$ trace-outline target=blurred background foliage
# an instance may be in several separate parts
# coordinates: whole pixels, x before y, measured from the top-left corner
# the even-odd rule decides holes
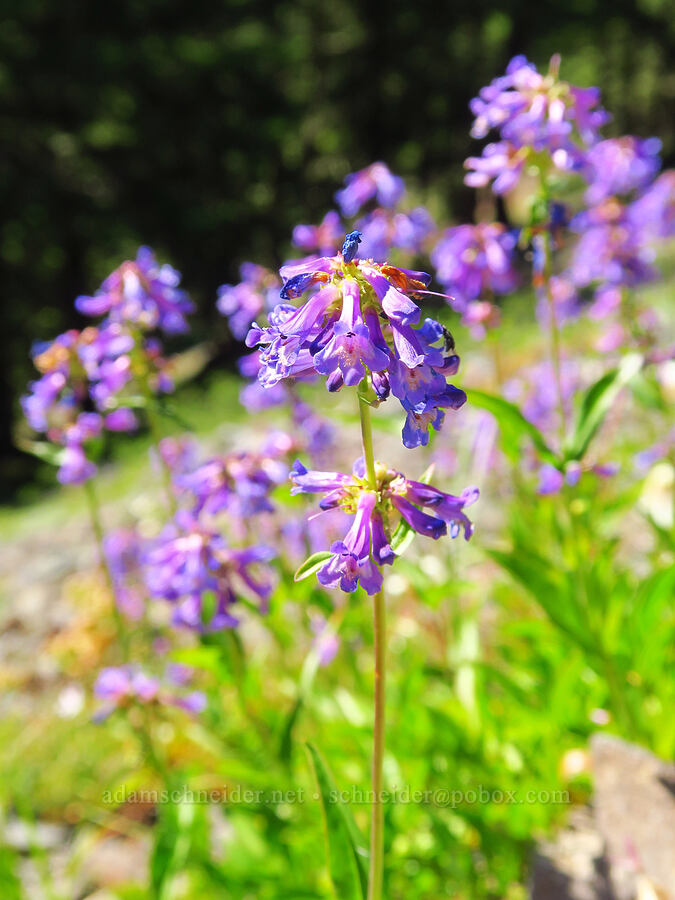
[[[675,73],[667,66],[675,48],[675,22],[669,0],[572,0],[564,5],[507,0],[496,7],[492,3],[376,2],[257,2],[253,0],[122,0],[108,5],[76,0],[5,2],[0,38],[0,181],[3,210],[0,238],[3,278],[0,372],[2,495],[11,497],[34,473],[35,463],[12,447],[19,396],[33,371],[28,355],[32,342],[80,323],[71,303],[77,294],[91,292],[110,269],[144,241],[177,266],[202,313],[199,337],[214,334],[216,285],[237,278],[238,263],[247,258],[276,263],[295,223],[319,219],[346,173],[381,158],[413,186],[425,186],[457,221],[473,217],[473,193],[462,185],[462,162],[470,145],[468,100],[518,52],[543,65],[553,52],[563,53],[563,75],[575,84],[598,84],[615,119],[607,133],[657,134],[664,140],[664,165],[672,164],[675,151]],[[221,360],[229,356],[225,329],[219,322],[215,331],[221,342]]]

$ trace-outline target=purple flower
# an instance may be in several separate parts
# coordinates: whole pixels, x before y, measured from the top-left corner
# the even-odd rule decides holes
[[[145,541],[135,528],[116,529],[106,534],[104,541],[104,551],[109,572],[112,580],[116,603],[121,612],[130,619],[137,620],[141,618],[145,609],[145,590],[143,570],[143,561],[145,546]]]
[[[344,385],[357,386],[368,376],[380,400],[387,398],[392,373],[400,373],[399,384],[404,380],[400,365],[415,371],[424,365],[424,383],[433,386],[414,401],[406,401],[402,390],[397,393],[407,411],[424,399],[424,409],[416,410],[425,417],[418,421],[438,427],[444,417],[439,408],[456,408],[460,392],[445,384],[445,373],[457,371],[458,357],[447,355],[447,335],[439,324],[429,319],[419,328],[420,308],[415,301],[426,292],[430,279],[428,274],[350,257],[355,250],[353,233],[344,241],[348,260],[342,254],[285,266],[281,271],[284,282],[283,295],[294,297],[309,287],[321,286],[299,308],[280,303],[269,316],[269,326],[263,327],[254,324],[247,338],[248,346],[261,345],[259,380],[265,387],[272,387],[287,377],[305,377],[314,372],[325,375],[328,391],[340,390]],[[420,426],[410,438],[417,445],[428,439]]]
[[[421,251],[424,241],[434,230],[434,222],[426,209],[420,207],[408,212],[394,212],[384,209],[376,209],[357,221],[357,227],[362,234],[362,241],[359,251],[361,258],[384,262],[388,257],[392,249],[399,249],[417,253]]]
[[[652,265],[653,251],[647,247],[643,233],[635,219],[628,215],[628,209],[612,197],[602,204],[575,216],[570,225],[571,229],[581,235],[573,251],[567,276],[579,287],[613,285],[621,285],[632,287],[653,279],[656,273]]]
[[[122,407],[107,414],[104,420],[105,428],[110,431],[117,432],[128,432],[136,430],[139,424],[137,416],[131,409]]]
[[[241,593],[255,596],[264,612],[272,587],[269,578],[257,579],[252,572],[252,566],[269,561],[275,555],[271,547],[251,546],[244,549],[229,548],[220,534],[202,524],[191,514],[181,510],[151,546],[146,556],[146,583],[151,596],[169,601],[174,606],[173,621],[175,625],[201,631],[215,631],[235,626],[239,623],[232,609]]]
[[[469,171],[463,180],[466,185],[477,188],[487,186],[493,180],[492,189],[495,194],[504,194],[514,188],[520,178],[527,154],[522,148],[518,148],[505,141],[497,143],[492,143],[485,146],[481,157],[468,157],[464,164]]]
[[[292,238],[293,244],[306,253],[317,253],[321,256],[331,253],[345,232],[339,213],[330,210],[318,226],[308,225],[299,225],[294,228]]]
[[[675,170],[668,170],[660,175],[627,209],[627,217],[634,226],[642,230],[647,238],[667,238],[675,235]]]
[[[83,315],[94,316],[108,315],[111,322],[130,322],[144,329],[160,328],[168,333],[181,333],[189,330],[185,316],[193,311],[194,307],[186,293],[179,288],[180,274],[168,264],[159,265],[151,249],[147,247],[140,247],[135,261],[125,261],[107,277],[94,296],[81,296],[76,299],[75,306]]]
[[[588,151],[585,157],[585,168],[584,173],[589,185],[586,195],[587,204],[596,205],[612,195],[625,195],[647,186],[652,180],[660,168],[660,158],[661,142],[657,138],[639,139],[632,136],[626,136],[619,138],[608,139],[598,143]]]
[[[370,594],[376,593],[382,586],[381,566],[392,563],[395,557],[390,544],[391,536],[401,519],[419,533],[437,539],[447,533],[449,524],[451,537],[455,537],[463,528],[466,539],[471,536],[472,526],[463,510],[478,498],[478,489],[470,488],[458,497],[445,493],[430,485],[408,480],[401,474],[376,464],[377,484],[373,488],[366,479],[364,462],[361,458],[355,463],[352,475],[342,473],[309,471],[297,460],[291,471],[292,493],[322,493],[326,495],[320,503],[322,509],[339,509],[353,516],[352,523],[344,538],[331,544],[331,556],[317,573],[318,581],[326,587],[338,587],[347,592],[353,592],[359,584]]]
[[[505,75],[495,79],[472,100],[470,106],[475,118],[471,133],[474,138],[484,138],[492,128],[497,130],[502,138],[511,142],[514,146],[553,151],[569,148],[574,126],[576,126],[577,138],[585,144],[593,143],[597,138],[597,130],[608,121],[608,116],[600,106],[598,89],[577,89],[558,79],[559,58],[553,57],[548,74],[543,75],[523,56],[516,56],[509,64]]]
[[[336,193],[335,198],[344,216],[354,216],[367,203],[374,198],[381,207],[392,207],[396,205],[403,194],[405,187],[402,179],[393,175],[387,166],[381,162],[375,162],[366,168],[355,173],[348,175],[345,181],[347,186]]]
[[[240,272],[242,281],[236,285],[222,284],[218,289],[217,310],[226,317],[233,335],[239,340],[244,339],[252,322],[263,312],[268,312],[276,303],[280,286],[280,281],[276,274],[261,266],[248,262],[241,265]]]
[[[487,300],[493,295],[501,295],[511,293],[517,285],[517,276],[513,266],[513,259],[517,236],[500,223],[482,223],[477,225],[464,225],[445,230],[430,256],[438,279],[452,296],[451,304],[456,311],[466,313],[468,301]]]
[[[94,688],[94,695],[103,702],[94,715],[95,721],[101,722],[117,708],[124,708],[134,704],[160,704],[181,708],[190,713],[195,714],[202,712],[206,706],[206,699],[202,693],[198,691],[182,694],[162,684],[159,678],[149,675],[137,666],[128,665],[124,666],[104,668],[98,675]]]

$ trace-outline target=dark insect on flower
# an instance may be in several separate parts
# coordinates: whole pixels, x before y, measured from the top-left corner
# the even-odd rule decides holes
[[[444,342],[445,351],[446,353],[454,351],[456,348],[455,340],[452,334],[446,326],[442,326]]]
[[[358,229],[346,234],[342,249],[342,255],[345,262],[348,263],[352,262],[355,256],[362,238],[362,233]]]

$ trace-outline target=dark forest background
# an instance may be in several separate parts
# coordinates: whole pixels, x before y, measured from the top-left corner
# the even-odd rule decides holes
[[[674,72],[675,18],[670,0],[570,0],[560,3],[507,0],[499,5],[483,2],[304,0],[272,3],[253,0],[3,0],[0,30],[0,257],[2,261],[0,351],[0,452],[5,496],[32,475],[32,461],[12,448],[19,396],[33,371],[28,356],[31,343],[82,323],[72,306],[76,294],[92,292],[111,268],[145,242],[183,272],[185,285],[199,306],[197,338],[214,333],[216,286],[237,279],[238,264],[246,258],[274,264],[296,222],[318,220],[346,173],[381,158],[412,183],[430,189],[455,220],[472,217],[473,194],[462,186],[462,160],[477,147],[469,140],[468,100],[519,52],[544,67],[553,52],[563,53],[563,76],[578,84],[599,84],[614,120],[609,132],[661,136],[666,162],[672,164],[675,149]],[[228,354],[225,326],[218,322],[225,358]]]

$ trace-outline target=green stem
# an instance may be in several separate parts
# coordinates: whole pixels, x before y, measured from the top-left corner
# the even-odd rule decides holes
[[[374,715],[372,777],[372,787],[373,793],[371,819],[370,848],[370,861],[368,887],[368,900],[381,900],[382,894],[384,848],[384,808],[382,800],[383,780],[382,769],[385,743],[386,661],[386,622],[384,592],[380,591],[373,597],[374,607]],[[377,486],[373,448],[372,429],[369,403],[362,397],[358,397],[362,440],[366,470],[370,487],[375,491]]]
[[[552,268],[551,236],[548,229],[543,236],[544,250],[544,264],[543,275],[545,283],[545,292],[549,311],[551,355],[553,365],[559,411],[561,434],[563,443],[567,434],[567,426],[561,370],[561,344],[554,299],[551,286]]]
[[[95,537],[99,561],[99,566],[104,578],[111,597],[114,620],[119,642],[126,655],[127,641],[127,633],[116,600],[113,580],[105,554],[104,543],[104,530],[100,514],[100,508],[93,480],[89,479],[83,484],[89,513],[91,527]]]
[[[151,392],[147,392],[147,420],[150,431],[152,441],[156,448],[156,453],[161,472],[163,487],[169,511],[173,517],[177,509],[176,499],[173,490],[171,472],[169,467],[162,457],[159,445],[165,436],[160,419],[161,414],[157,412],[156,405],[156,398]]]

